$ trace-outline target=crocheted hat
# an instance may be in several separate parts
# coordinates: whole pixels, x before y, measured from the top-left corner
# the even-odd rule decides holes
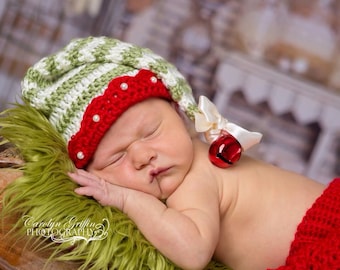
[[[190,87],[184,78],[174,66],[149,50],[127,43],[118,40],[105,37],[90,37],[72,41],[62,50],[41,60],[29,69],[22,83],[22,92],[24,100],[44,114],[55,128],[67,142],[69,155],[77,168],[83,168],[88,164],[96,149],[102,137],[119,116],[131,106],[150,97],[158,97],[175,101],[184,112],[192,119],[198,110]]]

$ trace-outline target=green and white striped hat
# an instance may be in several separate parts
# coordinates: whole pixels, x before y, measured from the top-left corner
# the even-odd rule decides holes
[[[22,91],[23,97],[30,105],[44,113],[52,125],[66,140],[70,157],[78,168],[83,168],[87,165],[94,153],[102,137],[118,117],[131,106],[149,97],[159,97],[175,101],[184,112],[192,119],[198,109],[190,87],[184,78],[174,66],[148,49],[106,37],[88,37],[88,38],[72,40],[65,48],[58,52],[42,59],[29,69],[22,83]]]

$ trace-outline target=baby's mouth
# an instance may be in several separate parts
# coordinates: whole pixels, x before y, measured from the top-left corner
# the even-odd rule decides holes
[[[159,168],[151,170],[150,174],[152,179],[152,180],[162,175],[167,172],[170,168]]]

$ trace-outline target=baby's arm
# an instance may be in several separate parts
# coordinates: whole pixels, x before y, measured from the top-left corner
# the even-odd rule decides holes
[[[144,235],[158,250],[183,269],[202,269],[210,260],[213,254],[217,244],[219,232],[219,219],[218,198],[206,200],[208,189],[199,189],[196,182],[195,192],[198,196],[193,197],[190,193],[194,193],[192,191],[184,192],[189,194],[179,194],[182,199],[174,204],[178,210],[168,207],[155,197],[145,193],[111,184],[85,171],[80,170],[77,174],[70,174],[73,180],[82,186],[76,189],[76,193],[94,197],[97,201],[103,205],[107,205],[116,207],[124,212],[133,220]],[[191,199],[190,205],[195,205],[195,208],[187,206],[179,208],[179,204],[188,205]]]

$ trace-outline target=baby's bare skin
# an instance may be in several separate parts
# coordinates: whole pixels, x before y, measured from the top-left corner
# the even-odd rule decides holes
[[[266,163],[244,156],[235,166],[227,169],[219,169],[211,164],[211,171],[213,175],[208,181],[216,181],[220,196],[220,229],[219,240],[214,253],[214,258],[236,270],[260,270],[283,265],[288,254],[297,226],[301,221],[307,209],[311,207],[316,198],[320,196],[325,187],[321,184],[298,174],[286,171]],[[203,161],[209,146],[199,141],[195,141],[196,156],[202,155]],[[189,177],[198,178],[206,171],[207,162],[203,167],[198,160],[197,167],[192,168],[193,175]],[[178,198],[169,198],[173,200]]]
[[[234,196],[229,209],[222,209],[221,222],[220,240],[215,252],[215,257],[221,261],[227,263],[235,269],[264,269],[268,267],[276,267],[283,264],[288,254],[290,245],[294,237],[297,226],[301,221],[306,211],[321,194],[324,189],[324,186],[306,178],[254,160],[245,158],[239,163],[236,175],[229,171],[222,172],[222,174],[234,174],[226,179],[223,183],[223,190],[229,189],[231,185],[227,182],[229,178],[233,182]]]
[[[238,163],[227,169],[222,169],[215,166],[208,159],[209,145],[198,139],[191,139],[183,125],[182,120],[167,102],[155,99],[151,99],[140,103],[127,110],[109,130],[98,147],[93,161],[88,167],[89,172],[81,171],[70,176],[82,186],[76,190],[77,194],[92,196],[102,204],[117,207],[127,214],[135,223],[148,240],[168,258],[184,269],[203,269],[212,257],[236,270],[260,270],[277,267],[284,264],[297,227],[306,211],[326,187],[302,176],[244,156]],[[165,205],[159,199],[167,200]]]

